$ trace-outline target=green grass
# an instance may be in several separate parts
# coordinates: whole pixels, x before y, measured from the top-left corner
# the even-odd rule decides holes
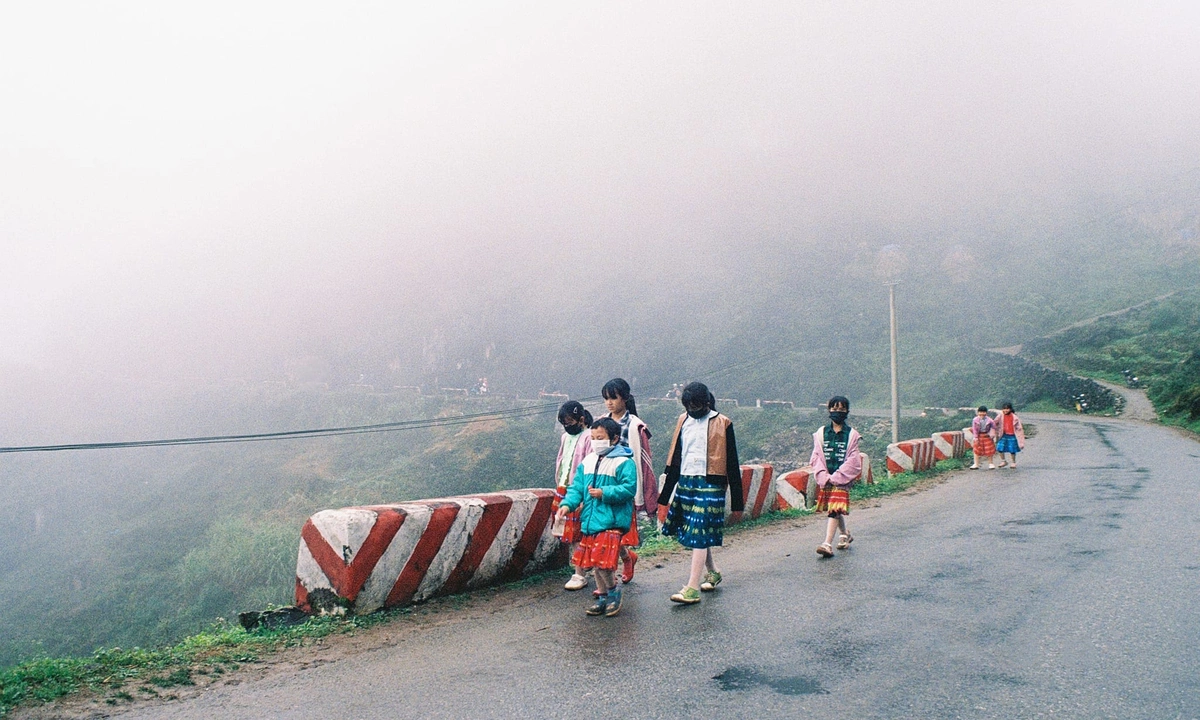
[[[91,692],[111,706],[134,700],[134,693],[149,697],[160,697],[159,690],[195,685],[197,676],[219,676],[282,649],[301,646],[328,635],[350,633],[412,613],[412,608],[399,608],[363,615],[313,617],[299,625],[284,629],[247,631],[225,620],[214,624],[208,630],[191,636],[174,645],[158,649],[102,649],[85,658],[37,658],[0,671],[0,717],[19,706],[46,703],[81,692]],[[881,478],[873,485],[858,484],[851,489],[851,501],[880,497],[900,492],[931,476],[967,466],[964,459],[941,461],[932,471],[887,477],[886,472],[875,476]],[[728,527],[725,533],[735,535],[783,520],[812,515],[810,510],[772,511]],[[645,527],[639,556],[649,558],[683,549],[675,540]],[[530,586],[565,574],[563,568],[540,573],[491,591]],[[467,596],[458,596],[459,605]],[[456,606],[452,596],[450,608]]]

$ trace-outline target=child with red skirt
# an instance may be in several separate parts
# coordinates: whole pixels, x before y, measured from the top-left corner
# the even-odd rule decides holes
[[[564,521],[569,513],[579,509],[582,538],[572,558],[573,564],[580,569],[593,571],[599,593],[594,604],[586,609],[586,614],[593,616],[604,615],[610,617],[619,614],[622,602],[622,592],[615,575],[622,538],[633,523],[634,499],[637,488],[637,475],[630,447],[620,444],[621,425],[611,418],[601,418],[595,422],[591,430],[591,451],[577,467],[574,480],[569,487],[556,513],[556,521]]]
[[[815,551],[822,557],[833,557],[833,537],[838,534],[837,548],[841,550],[848,549],[854,538],[847,529],[845,517],[849,512],[849,489],[861,473],[862,462],[858,447],[862,436],[846,423],[849,410],[849,400],[842,396],[835,396],[828,401],[830,423],[818,429],[813,435],[814,447],[810,460],[810,464],[819,489],[815,509],[819,512],[827,512],[828,518],[825,540]]]
[[[594,417],[577,401],[568,401],[562,405],[558,413],[558,420],[564,429],[560,443],[555,469],[556,494],[552,510],[556,512],[573,480],[578,466],[591,450],[590,430]],[[582,536],[580,524],[580,511],[576,510],[566,516],[561,526],[561,540],[568,544],[573,555]],[[585,572],[577,566],[574,573],[564,586],[566,590],[576,591],[585,588],[588,583]]]

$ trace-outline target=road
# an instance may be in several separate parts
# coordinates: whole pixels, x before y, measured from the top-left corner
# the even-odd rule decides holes
[[[586,618],[583,597],[560,590],[556,581],[479,597],[433,622],[394,622],[353,652],[332,653],[310,666],[284,665],[258,678],[211,688],[177,703],[133,709],[121,718],[576,718],[607,717],[1038,718],[1199,718],[1200,698],[1200,445],[1165,428],[1124,419],[1037,418],[1039,433],[1020,457],[1020,469],[955,473],[933,487],[854,510],[849,521],[856,538],[851,550],[822,561],[813,553],[822,531],[817,518],[789,521],[731,537],[720,557],[727,581],[698,607],[675,607],[666,598],[681,585],[686,570],[681,555],[664,558],[661,567],[640,569],[619,618]]]

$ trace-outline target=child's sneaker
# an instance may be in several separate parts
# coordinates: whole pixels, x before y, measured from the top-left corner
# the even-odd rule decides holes
[[[996,466],[993,464],[989,463],[988,468],[986,468],[990,470],[992,469],[996,469]]]
[[[836,546],[838,550],[843,550],[847,549],[853,541],[853,537],[848,534],[843,534],[839,536],[839,540]]]
[[[828,543],[823,543],[818,545],[816,549],[817,554],[823,557],[832,557],[834,554],[832,546]]]
[[[705,577],[704,581],[700,585],[700,590],[706,592],[714,590],[716,586],[720,584],[722,580],[722,575],[718,572],[708,572]]]
[[[638,556],[632,548],[627,551],[627,557],[623,560],[621,577],[622,583],[629,583],[633,577]]]
[[[979,469],[979,465],[977,464],[972,464],[968,469],[972,470]]]
[[[701,602],[700,590],[685,586],[677,593],[670,596],[670,600],[677,603],[689,605]]]
[[[587,586],[588,582],[587,578],[575,572],[564,586],[565,589],[571,591],[576,591],[584,588]]]
[[[607,609],[604,614],[608,617],[613,617],[617,615],[621,609],[622,599],[622,592],[619,587],[609,592],[608,597],[608,604]]]
[[[606,613],[608,602],[608,596],[603,594],[599,596],[594,604],[586,609],[586,614],[590,616],[598,616]]]

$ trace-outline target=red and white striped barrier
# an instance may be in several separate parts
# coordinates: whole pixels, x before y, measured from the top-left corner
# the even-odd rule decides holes
[[[935,432],[932,436],[934,443],[936,461],[962,457],[966,451],[966,444],[962,431]]]
[[[805,466],[799,469],[788,472],[776,478],[775,510],[803,509],[812,505],[815,500],[815,478],[813,478],[811,466]]]
[[[775,490],[775,482],[773,466],[769,464],[755,465],[744,465],[740,466],[744,508],[744,517],[748,519],[755,518],[773,509]],[[730,513],[731,503],[728,496],[731,491],[727,488],[726,515]]]
[[[321,511],[309,518],[302,530],[296,572],[296,606],[311,612],[310,595],[318,591],[331,592],[360,614],[495,583],[517,579],[533,571],[566,563],[562,542],[550,533],[553,489],[530,489],[420,501],[384,506],[356,507]]]
[[[934,447],[934,442],[931,437],[922,439],[908,440],[888,445],[886,458],[888,471],[890,475],[912,472],[921,472],[932,468],[935,464]]]
[[[965,428],[961,431],[963,434],[965,443],[967,448],[970,449],[974,447],[975,438],[973,428]]]
[[[860,452],[860,457],[862,465],[862,468],[857,480],[864,482],[866,484],[874,484],[875,480],[874,479],[871,463],[869,456]]]

